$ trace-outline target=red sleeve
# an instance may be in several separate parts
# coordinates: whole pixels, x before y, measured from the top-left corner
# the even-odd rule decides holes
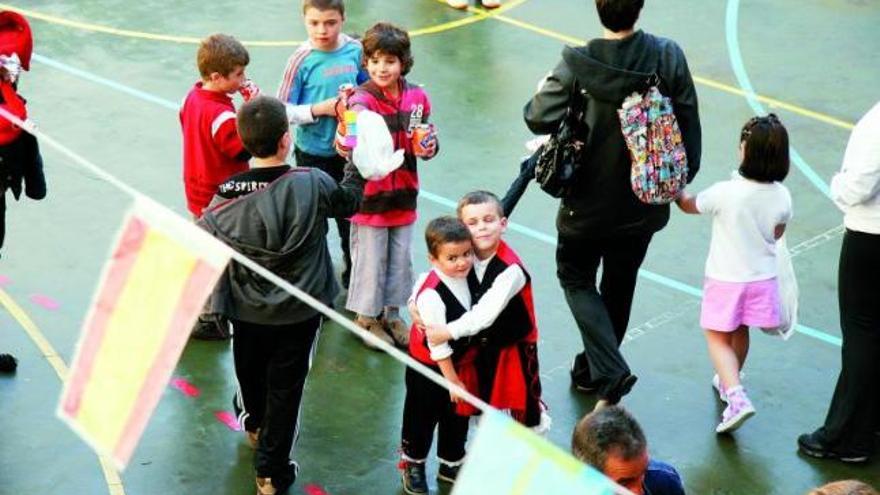
[[[213,140],[218,149],[226,156],[233,159],[237,158],[241,153],[245,151],[242,143],[237,133],[235,117],[235,113],[230,111],[224,111],[217,116],[213,121],[211,131]]]

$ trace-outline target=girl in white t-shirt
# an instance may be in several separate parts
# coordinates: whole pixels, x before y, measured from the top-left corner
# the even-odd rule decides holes
[[[729,180],[717,183],[695,196],[684,192],[676,202],[685,213],[712,215],[713,221],[711,243],[706,263],[701,318],[710,356],[717,373],[713,378],[713,385],[718,391],[720,399],[728,404],[715,431],[720,433],[733,431],[754,414],[755,410],[740,381],[740,374],[749,350],[749,326],[772,328],[780,326],[780,303],[776,275],[776,240],[781,237],[792,214],[792,202],[788,190],[781,184],[789,170],[789,148],[787,131],[775,114],[752,118],[742,128],[739,147],[741,163],[737,173]]]

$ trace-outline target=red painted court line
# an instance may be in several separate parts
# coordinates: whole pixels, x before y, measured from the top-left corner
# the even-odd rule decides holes
[[[228,411],[216,411],[215,414],[216,419],[223,424],[233,431],[241,431],[241,428],[234,414]]]
[[[177,377],[171,380],[171,386],[175,388],[188,397],[198,397],[200,394],[200,390],[194,385],[186,380],[187,379]]]
[[[29,299],[34,303],[45,308],[46,309],[52,311],[58,310],[60,307],[60,303],[53,299],[48,296],[41,294],[32,294]]]

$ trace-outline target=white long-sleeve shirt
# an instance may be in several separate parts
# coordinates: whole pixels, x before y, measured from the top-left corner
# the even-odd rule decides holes
[[[831,182],[831,192],[833,200],[844,213],[844,223],[848,229],[873,234],[880,234],[880,101],[859,120],[852,132],[848,142],[840,172],[835,175]]]
[[[446,325],[446,305],[436,290],[432,289],[427,289],[418,294],[415,300],[421,318],[426,325]],[[471,295],[465,278],[452,278],[435,269],[433,270],[440,279],[452,293],[460,304],[467,310],[471,307]],[[433,347],[429,341],[428,346],[432,360],[437,361],[450,357],[453,351],[448,342]],[[423,274],[419,279],[416,285],[416,290],[422,286],[427,274]]]
[[[478,303],[474,304],[464,315],[447,325],[448,330],[453,339],[476,335],[481,331],[491,326],[510,301],[525,287],[527,280],[525,273],[519,265],[512,264],[496,277],[491,286],[481,298]],[[476,260],[473,269],[478,281],[482,281],[488,266],[495,255],[485,260]]]

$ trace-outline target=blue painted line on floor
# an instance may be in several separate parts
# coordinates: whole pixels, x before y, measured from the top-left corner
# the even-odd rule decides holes
[[[40,55],[34,54],[32,58],[36,61],[70,74],[161,106],[168,109],[178,111],[179,105],[152,94],[132,88],[117,82],[45,57]],[[640,269],[639,276],[656,283],[698,298],[702,296],[702,291],[698,288],[648,270]],[[508,229],[552,246],[556,246],[557,242],[555,237],[519,224],[509,222]],[[445,197],[421,189],[420,196],[439,205],[454,209],[457,207],[457,202]],[[818,330],[799,326],[797,330],[807,335],[832,344],[840,345],[838,338]]]
[[[758,99],[744,64],[740,47],[738,35],[738,28],[739,0],[728,0],[726,14],[726,39],[730,61],[739,85],[746,94],[746,100],[754,112],[759,115],[765,115],[769,112]],[[815,187],[827,197],[830,198],[830,189],[828,185],[802,157],[794,148],[790,146],[790,159],[795,165]]]

